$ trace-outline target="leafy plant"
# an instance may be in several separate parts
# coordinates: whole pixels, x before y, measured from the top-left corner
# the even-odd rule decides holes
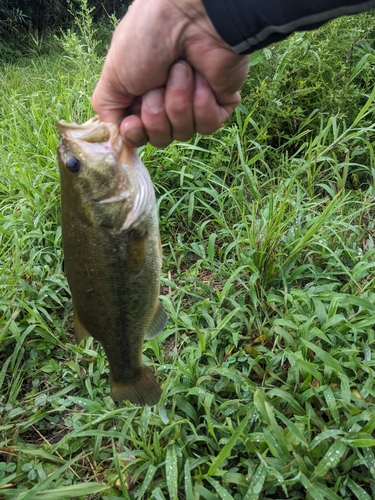
[[[102,348],[89,338],[83,346],[74,343],[70,294],[62,268],[58,173],[56,167],[57,119],[81,122],[93,115],[89,99],[101,70],[98,25],[92,23],[91,6],[87,2],[73,29],[59,36],[58,48],[51,54],[35,49],[32,59],[0,64],[1,109],[0,260],[0,497],[14,499],[72,498],[93,499],[283,499],[370,499],[375,497],[374,454],[374,336],[375,312],[374,273],[374,108],[372,44],[373,31],[367,15],[337,21],[316,32],[301,34],[254,56],[244,93],[244,103],[218,133],[160,150],[147,145],[138,152],[151,173],[158,198],[163,251],[162,298],[170,319],[164,332],[145,344],[144,357],[153,362],[164,392],[159,406],[139,408],[126,402],[117,407],[109,396],[108,367]]]

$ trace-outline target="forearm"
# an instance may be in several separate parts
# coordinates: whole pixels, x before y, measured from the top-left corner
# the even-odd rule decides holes
[[[285,38],[293,32],[317,28],[326,22],[339,16],[359,13],[375,7],[375,0],[259,0],[202,0],[206,10],[219,35],[239,54],[247,54]]]

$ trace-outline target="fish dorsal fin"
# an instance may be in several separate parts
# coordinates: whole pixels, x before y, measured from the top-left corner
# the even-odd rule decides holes
[[[146,338],[148,339],[152,338],[156,336],[163,331],[164,328],[168,319],[168,317],[163,305],[159,299],[157,299],[154,310],[153,315],[150,326],[146,334]]]
[[[89,333],[81,321],[76,310],[74,308],[74,327],[77,344],[80,344],[83,339],[89,337],[90,335]]]

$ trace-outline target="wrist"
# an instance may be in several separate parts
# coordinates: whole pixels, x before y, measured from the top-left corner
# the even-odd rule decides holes
[[[179,50],[180,56],[185,54],[185,49],[187,42],[194,42],[207,35],[223,48],[228,49],[230,47],[220,36],[214,26],[203,4],[202,0],[166,0],[169,6],[167,11],[171,10],[179,12],[177,27],[179,45],[181,46]]]

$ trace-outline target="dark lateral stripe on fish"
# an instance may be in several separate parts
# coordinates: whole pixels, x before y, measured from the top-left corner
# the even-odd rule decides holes
[[[128,249],[127,254],[127,258],[125,264],[125,269],[130,272],[135,273],[139,272],[143,269],[146,256],[148,234],[141,235],[135,231],[132,231],[129,235]]]

